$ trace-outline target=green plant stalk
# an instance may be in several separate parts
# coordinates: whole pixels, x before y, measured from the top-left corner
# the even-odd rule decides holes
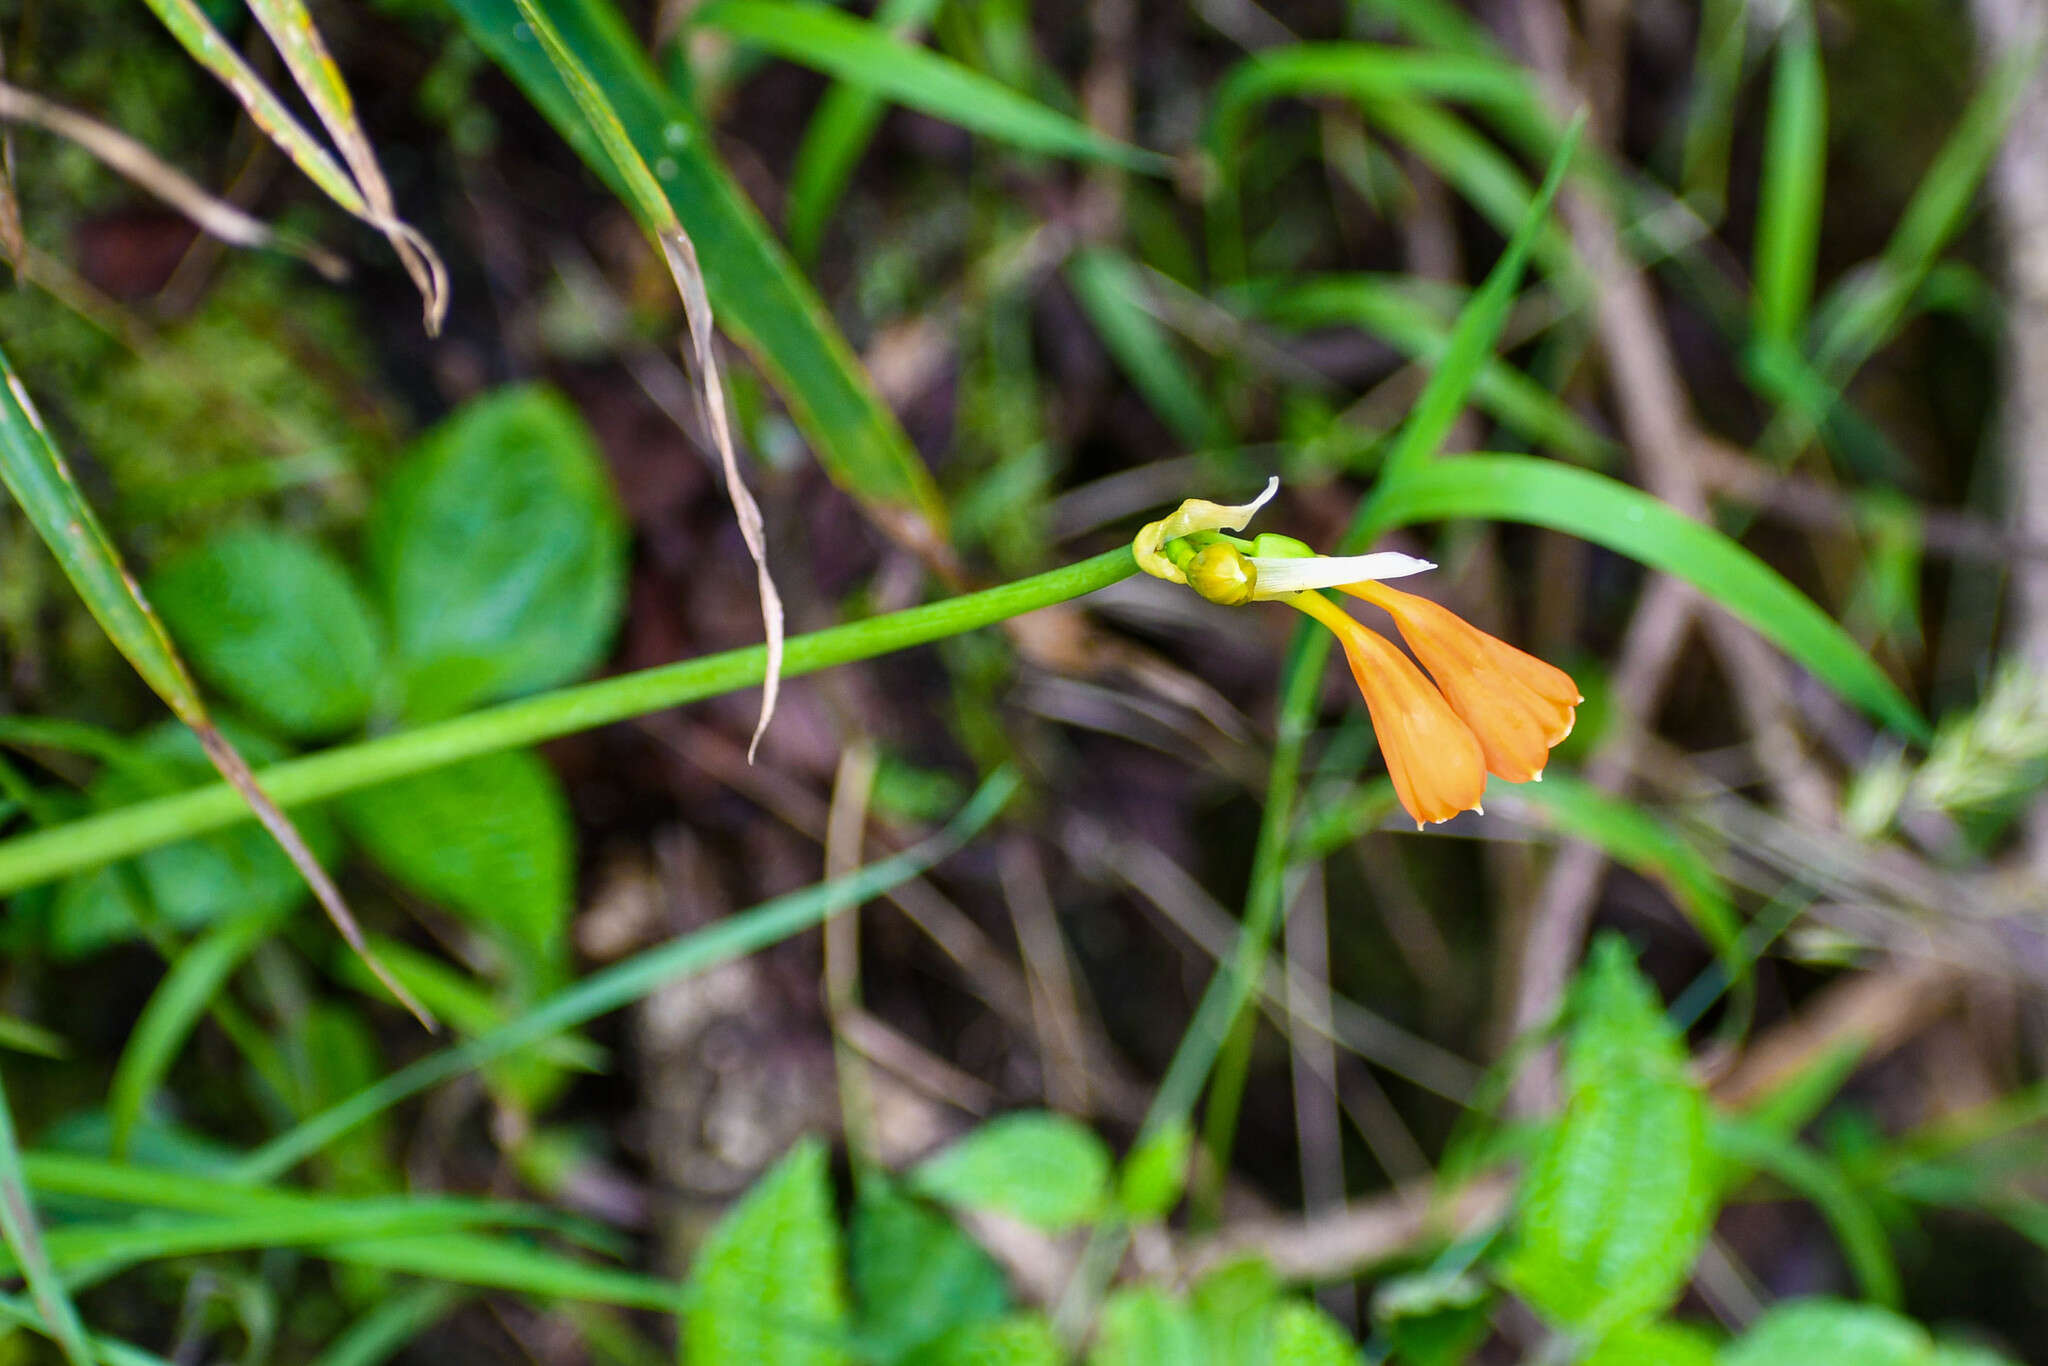
[[[272,765],[257,776],[263,788],[284,808],[306,805],[476,756],[524,746],[761,684],[765,671],[766,647],[753,646],[550,692],[445,721]],[[781,673],[790,678],[928,643],[1085,595],[1126,578],[1137,569],[1126,545],[1098,556],[1009,584],[789,639]],[[76,873],[155,847],[233,825],[252,816],[237,794],[223,783],[123,808],[0,843],[0,895]]]

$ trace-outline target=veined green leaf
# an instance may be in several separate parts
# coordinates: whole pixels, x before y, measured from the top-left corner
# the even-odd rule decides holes
[[[1707,1146],[1707,1103],[1696,1082],[1686,1075],[1682,1045],[1623,941],[1609,936],[1597,942],[1575,992],[1575,1024],[1565,1050],[1565,1110],[1526,1177],[1518,1217],[1518,1241],[1504,1271],[1510,1286],[1551,1323],[1595,1335],[1663,1308],[1678,1296],[1713,1224],[1716,1170]]]
[[[1803,594],[1742,547],[1647,494],[1602,475],[1526,456],[1474,455],[1428,465],[1388,493],[1393,524],[1463,518],[1526,522],[1579,536],[1693,583],[1709,598],[1749,624],[1846,699],[1905,735],[1926,738],[1928,726],[1897,688],[1843,630]]]
[[[1772,1307],[1719,1356],[1720,1366],[1811,1366],[1826,1362],[1854,1363],[1858,1366],[1931,1366],[1932,1346],[1925,1332],[1912,1322],[1882,1308],[1817,1298],[1782,1302]]]
[[[1099,1213],[1108,1195],[1111,1163],[1107,1149],[1092,1130],[1070,1118],[1047,1112],[1023,1112],[994,1119],[912,1171],[910,1188],[931,1198],[964,1209],[998,1212],[1056,1232],[1074,1227]]]
[[[775,1362],[790,1366],[843,1366],[853,1360],[844,1347],[847,1320],[838,1229],[832,1211],[824,1148],[813,1139],[800,1143],[720,1220],[698,1253],[690,1272],[681,1359],[685,1366],[718,1366],[722,1363]]]
[[[834,481],[877,509],[914,514],[935,530],[945,517],[933,481],[895,419],[880,400],[813,291],[778,245],[715,154],[708,131],[690,108],[656,78],[621,18],[605,0],[547,0],[545,9],[565,43],[600,85],[697,248],[714,309],[722,325],[760,362]],[[449,0],[473,37],[515,80],[594,171],[623,193],[621,174],[590,129],[567,85],[521,16],[516,0]]]
[[[972,69],[867,22],[822,5],[774,0],[717,0],[692,14],[692,21],[939,118],[1029,151],[1105,162],[1141,172],[1164,173],[1172,166],[1167,158],[1112,139]]]
[[[1150,1286],[1136,1286],[1114,1292],[1103,1305],[1096,1342],[1088,1358],[1088,1366],[1148,1366],[1168,1362],[1195,1362],[1205,1359],[1204,1344],[1189,1308]]]

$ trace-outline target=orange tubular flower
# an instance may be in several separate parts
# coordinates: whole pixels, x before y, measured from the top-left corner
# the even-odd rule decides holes
[[[1338,637],[1366,702],[1397,796],[1418,827],[1479,808],[1488,772],[1513,783],[1539,779],[1552,748],[1570,733],[1581,696],[1569,675],[1473,627],[1435,602],[1386,587],[1380,580],[1428,571],[1434,565],[1395,552],[1339,557],[1322,556],[1290,538],[1267,536],[1246,543],[1219,533],[1243,528],[1278,486],[1274,479],[1256,501],[1236,506],[1188,499],[1171,515],[1142,529],[1132,542],[1133,557],[1148,574],[1187,586],[1208,600],[1228,607],[1256,601],[1284,601],[1320,621]],[[1333,588],[1387,610],[1422,669],[1386,638],[1357,622],[1319,590]]]
[[[1562,671],[1482,631],[1432,601],[1371,581],[1338,586],[1340,591],[1382,607],[1393,617],[1403,638],[1433,678],[1450,707],[1478,739],[1488,770],[1508,782],[1539,780],[1550,750],[1570,733],[1581,696],[1573,680]]]
[[[1318,593],[1305,592],[1292,599],[1294,605],[1332,630],[1342,644],[1355,681],[1365,699],[1399,801],[1418,826],[1448,820],[1466,810],[1478,808],[1484,793],[1487,768],[1479,739],[1420,670],[1386,638],[1367,628]]]

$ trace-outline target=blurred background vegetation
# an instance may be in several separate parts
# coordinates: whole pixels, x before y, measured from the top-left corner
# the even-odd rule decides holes
[[[0,539],[0,1202],[9,1276],[0,1361],[1141,1362],[2048,1362],[2048,1093],[2040,1082],[2048,949],[2048,116],[2039,0],[1597,0],[1093,3],[521,0],[0,1],[5,473]],[[1360,534],[1440,563],[1423,592],[1572,673],[1587,699],[1547,778],[1420,835],[1399,818],[1354,688],[1278,610],[1217,609],[1108,555],[1067,579],[1028,578],[1112,550],[1183,497],[1244,498],[1277,472],[1285,490],[1260,523],[1329,550]],[[788,680],[752,764],[760,663],[640,673],[758,643],[764,616],[686,321],[685,233],[717,317],[720,383],[792,640],[850,622]],[[193,735],[213,724],[290,813],[388,971],[441,1025],[427,1033],[323,920],[294,861],[228,792],[181,798],[234,766]],[[1019,579],[1010,598],[891,652],[889,613]],[[60,461],[107,533],[96,550],[58,484]],[[272,38],[314,24],[332,68]]]

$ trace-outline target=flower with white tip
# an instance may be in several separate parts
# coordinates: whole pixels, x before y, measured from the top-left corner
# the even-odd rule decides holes
[[[1434,569],[1432,563],[1394,552],[1341,557],[1320,556],[1289,538],[1264,535],[1247,544],[1221,533],[1242,530],[1278,489],[1277,478],[1251,503],[1234,506],[1188,499],[1172,515],[1144,527],[1133,540],[1133,555],[1146,573],[1188,586],[1213,603],[1282,600],[1320,621],[1338,637],[1367,706],[1398,797],[1418,826],[1479,808],[1488,772],[1514,783],[1540,778],[1550,750],[1570,733],[1581,694],[1567,674],[1470,625],[1433,601],[1384,586],[1381,581]],[[1320,593],[1332,588],[1386,610],[1422,667]]]

